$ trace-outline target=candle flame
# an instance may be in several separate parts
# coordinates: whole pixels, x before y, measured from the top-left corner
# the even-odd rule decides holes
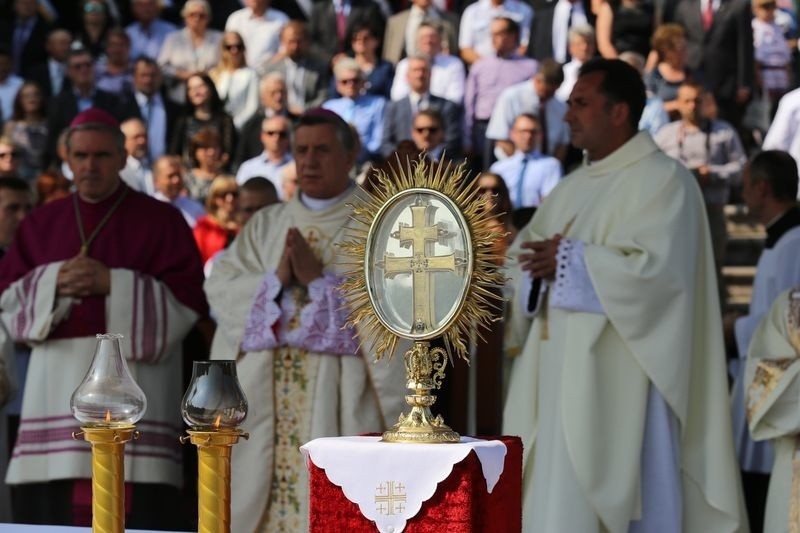
[[[110,423],[111,421],[111,415],[110,410],[107,410],[105,417],[105,421],[106,423]]]
[[[221,420],[221,415],[217,415],[214,425],[215,429],[219,429]]]

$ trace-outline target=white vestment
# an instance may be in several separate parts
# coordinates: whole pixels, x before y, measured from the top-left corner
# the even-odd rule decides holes
[[[401,355],[374,365],[356,343],[350,349],[333,346],[342,340],[341,323],[340,303],[321,315],[324,298],[333,303],[332,285],[343,270],[336,245],[347,237],[345,229],[351,211],[346,204],[355,202],[356,192],[351,190],[332,204],[317,210],[309,209],[299,198],[263,209],[254,215],[225,254],[218,259],[205,286],[210,304],[219,322],[210,357],[236,359],[239,378],[250,405],[244,428],[252,437],[236,446],[232,462],[232,528],[235,532],[308,530],[308,476],[298,446],[314,438],[382,431],[394,422],[404,406],[404,369]],[[325,277],[310,283],[308,291],[295,286],[281,287],[274,273],[283,252],[286,235],[290,227],[298,228],[324,266]],[[327,339],[330,350],[313,349],[318,339]],[[329,332],[321,334],[316,329],[322,322]],[[253,342],[252,338],[268,339],[263,346]],[[306,348],[298,347],[309,341]]]
[[[745,374],[745,388],[747,395],[747,412],[750,430],[755,440],[772,440],[775,457],[771,475],[765,516],[764,533],[786,533],[800,530],[800,445],[800,378],[800,292],[797,287],[780,294],[754,333],[747,359]]]
[[[740,360],[732,361],[731,369],[735,377],[733,388],[733,425],[738,458],[743,470],[749,472],[770,473],[774,458],[772,447],[769,442],[755,442],[751,439],[747,424],[745,405],[744,372],[747,352],[754,332],[764,316],[769,310],[779,293],[800,283],[800,227],[796,227],[783,234],[772,248],[765,249],[759,259],[753,285],[753,291],[748,315],[738,318],[735,324],[735,336]]]
[[[509,254],[514,258],[522,251],[519,243],[562,235],[580,253],[568,253],[559,246],[558,275],[547,294],[538,295],[546,303],[531,322],[520,313],[513,314],[508,349],[514,359],[504,416],[504,433],[521,435],[524,443],[524,528],[534,533],[658,531],[715,532],[747,531],[739,478],[732,444],[721,328],[710,240],[699,189],[688,170],[659,151],[649,134],[642,131],[613,153],[567,176],[542,204],[529,225],[521,231]],[[531,283],[517,268],[515,300],[526,302]],[[659,508],[659,495],[669,499],[669,506]],[[588,295],[571,303],[569,293]]]

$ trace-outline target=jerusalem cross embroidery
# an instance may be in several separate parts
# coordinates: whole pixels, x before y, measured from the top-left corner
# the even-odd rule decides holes
[[[394,515],[403,512],[406,501],[406,496],[405,487],[402,483],[393,481],[387,481],[377,486],[375,497],[376,510],[383,515]]]

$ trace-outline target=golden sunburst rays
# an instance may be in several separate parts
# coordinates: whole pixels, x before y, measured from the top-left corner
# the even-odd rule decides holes
[[[376,360],[394,354],[399,337],[383,324],[373,307],[368,290],[365,265],[368,238],[370,229],[384,206],[398,194],[408,189],[432,189],[447,197],[461,212],[466,222],[473,253],[473,266],[463,303],[451,325],[442,335],[449,354],[468,360],[468,344],[475,334],[483,341],[482,331],[499,317],[502,306],[501,289],[506,279],[497,264],[501,258],[494,253],[496,240],[505,238],[505,234],[498,230],[498,215],[490,214],[489,200],[480,192],[476,180],[469,180],[465,162],[455,166],[450,162],[431,163],[422,156],[415,160],[400,161],[388,172],[377,170],[377,184],[372,192],[362,190],[359,201],[351,207],[353,224],[349,227],[346,240],[338,245],[344,257],[338,262],[344,267],[346,280],[339,286],[349,305],[348,326],[360,328],[362,346],[367,343]]]

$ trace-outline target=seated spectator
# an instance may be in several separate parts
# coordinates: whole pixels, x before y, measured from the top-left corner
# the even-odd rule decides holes
[[[148,155],[148,132],[143,121],[137,118],[132,118],[122,122],[120,128],[125,138],[126,165],[120,172],[120,176],[125,183],[133,189],[151,196],[155,194],[154,180]]]
[[[76,39],[84,49],[88,50],[95,60],[101,57],[104,51],[107,34],[116,24],[116,22],[110,13],[108,3],[104,0],[83,0],[80,5],[81,13],[81,23],[75,36]]]
[[[431,94],[449,100],[458,105],[463,102],[466,73],[462,61],[456,56],[443,53],[442,48],[442,29],[438,23],[424,21],[419,25],[416,35],[416,49],[431,60],[431,73],[430,90]],[[403,58],[397,65],[391,91],[391,100],[399,100],[405,97],[409,92],[407,78],[408,58]]]
[[[57,29],[50,32],[45,43],[45,48],[47,55],[46,63],[31,66],[28,72],[27,79],[38,83],[48,98],[59,94],[68,80],[66,74],[68,57],[72,40],[72,35],[69,31],[62,29]]]
[[[339,59],[333,69],[338,91],[343,96],[326,101],[322,107],[336,113],[355,127],[361,142],[361,150],[357,159],[358,164],[376,160],[380,153],[382,136],[384,129],[384,114],[386,106],[386,99],[382,97],[363,93],[364,78],[355,59],[348,58]]]
[[[783,36],[783,32],[776,22],[776,13],[777,5],[776,0],[752,0],[754,16],[752,23],[756,69],[755,70],[757,88],[767,95],[770,102],[770,118],[774,115],[780,98],[787,92],[790,87],[792,60],[792,53]]]
[[[15,144],[13,140],[6,136],[0,136],[0,178],[11,177],[18,177],[20,168],[23,160],[22,156],[23,154],[19,146]]]
[[[293,160],[290,151],[290,135],[291,127],[287,118],[280,116],[263,119],[261,137],[263,152],[259,155],[242,163],[237,172],[236,177],[237,184],[242,185],[250,179],[258,176],[266,178],[274,185],[276,189],[280,189],[281,183],[281,169]]]
[[[240,227],[243,227],[256,212],[265,207],[279,202],[278,193],[272,181],[262,177],[252,177],[239,187],[239,191],[237,221]]]
[[[645,57],[649,54],[651,36],[654,30],[655,15],[652,3],[648,0],[606,0],[600,4],[595,25],[597,33],[597,47],[602,57],[610,59],[616,58],[623,52],[630,51],[638,53]]]
[[[639,129],[648,131],[651,135],[655,135],[661,127],[670,122],[669,117],[665,109],[663,101],[648,90],[646,94],[647,97],[645,107],[639,122]],[[630,51],[619,54],[619,59],[634,67],[640,74],[644,75],[645,62],[645,58],[637,53]]]
[[[132,64],[130,60],[130,39],[125,31],[120,28],[112,28],[107,33],[105,41],[105,54],[95,64],[96,87],[107,92],[119,94],[131,92],[133,84],[132,73]]]
[[[195,228],[199,219],[206,213],[203,207],[199,202],[182,194],[184,189],[183,172],[183,166],[179,157],[170,155],[166,155],[157,159],[153,167],[153,176],[155,188],[155,192],[153,196],[157,199],[170,203],[180,210],[189,227]]]
[[[170,144],[169,154],[178,154],[188,161],[189,151],[189,139],[196,133],[204,128],[211,128],[219,132],[223,153],[229,157],[234,147],[236,135],[235,127],[231,118],[224,110],[222,102],[212,81],[207,74],[198,73],[188,77],[186,84],[186,99],[187,103],[184,113],[178,117]]]
[[[456,159],[461,152],[462,121],[458,106],[450,101],[431,94],[430,89],[431,68],[429,60],[424,56],[419,55],[408,58],[406,77],[410,92],[407,96],[400,100],[389,102],[386,109],[381,147],[381,153],[387,158],[396,148],[400,141],[410,139],[413,121],[418,112],[425,109],[437,110],[441,114],[444,130],[444,147],[450,156]]]
[[[232,118],[237,130],[241,128],[249,117],[258,110],[259,101],[258,96],[258,75],[252,68],[248,67],[245,57],[245,43],[238,33],[231,31],[225,31],[221,43],[221,59],[218,65],[209,71],[209,76],[214,82],[217,91],[220,97],[225,103],[225,110]]]
[[[222,32],[207,28],[211,15],[211,9],[209,3],[205,0],[187,0],[182,9],[181,14],[184,20],[184,27],[168,35],[163,44],[157,60],[164,75],[169,96],[172,101],[181,104],[185,102],[185,83],[194,72],[206,72],[218,63],[220,58],[220,44],[222,37]]]
[[[165,153],[169,144],[176,121],[181,111],[180,107],[164,96],[161,73],[156,61],[146,57],[140,57],[134,63],[132,99],[138,111],[137,117],[142,119],[148,130],[148,159],[153,161]]]
[[[13,74],[13,61],[11,49],[0,46],[0,120],[7,120],[13,113],[13,104],[18,91],[24,82],[22,78]]]
[[[22,158],[19,176],[31,183],[45,168],[48,132],[46,102],[44,95],[39,85],[34,82],[25,82],[20,88],[15,98],[13,114],[4,126],[4,135],[10,138],[20,149],[22,153]]]
[[[259,71],[269,74],[277,73],[283,76],[288,94],[288,108],[291,113],[298,116],[307,109],[319,106],[327,97],[328,75],[328,65],[322,62],[309,53],[308,31],[305,23],[298,21],[292,21],[285,25],[280,34],[281,43],[279,51],[269,62],[260,66]]]
[[[687,56],[687,45],[685,32],[682,26],[674,23],[659,25],[652,37],[652,47],[655,52],[658,62],[655,68],[645,74],[645,84],[648,91],[663,101],[665,110],[670,116],[671,120],[676,120],[679,115],[678,111],[677,92],[680,85],[689,79],[690,75],[686,64]]]
[[[458,46],[457,39],[458,17],[454,14],[440,9],[430,0],[412,0],[410,8],[397,13],[388,19],[383,44],[383,58],[396,65],[405,57],[427,52],[418,47],[418,32],[421,25],[427,23],[433,23],[440,28],[444,43],[440,48],[444,49],[447,54],[457,55]]]
[[[210,188],[206,203],[207,214],[199,218],[197,224],[193,230],[195,239],[204,265],[218,252],[228,247],[238,233],[240,225],[235,221],[238,205],[238,191],[235,178],[231,176],[220,176],[214,180]]]
[[[130,58],[133,60],[143,56],[153,60],[157,59],[163,44],[169,34],[177,30],[176,26],[160,17],[163,4],[158,0],[131,0],[131,8],[134,21],[125,28],[131,42]]]
[[[595,34],[594,29],[588,25],[580,25],[571,27],[568,33],[568,49],[571,60],[562,66],[562,70],[564,79],[555,94],[556,98],[564,102],[568,100],[570,94],[577,79],[580,67],[587,61],[595,56],[596,49]]]
[[[471,65],[481,58],[495,55],[496,47],[493,41],[496,31],[493,27],[495,20],[502,18],[513,21],[517,29],[514,51],[520,55],[524,55],[528,45],[533,17],[533,10],[528,4],[519,0],[480,0],[466,7],[462,15],[459,31],[459,47],[461,57],[467,65]]]
[[[380,45],[380,37],[375,33],[375,29],[364,23],[357,23],[350,29],[352,56],[357,62],[365,79],[363,90],[365,94],[380,96],[384,98],[389,98],[394,76],[394,66],[389,62],[379,57],[378,52]],[[336,89],[335,79],[333,79],[329,92],[331,99],[342,95]]]
[[[542,153],[540,148],[544,133],[538,118],[534,114],[523,113],[516,117],[508,134],[514,147],[513,155],[492,165],[490,171],[502,177],[508,189],[512,206],[516,209],[527,207],[538,207],[544,199],[558,183],[562,175],[561,163],[555,158]]]
[[[231,14],[226,21],[225,30],[237,32],[245,42],[247,64],[256,68],[278,51],[280,40],[280,32],[284,25],[289,21],[289,17],[283,12],[270,7],[270,0],[248,0],[245,7]]]
[[[449,154],[443,154],[444,150],[444,131],[441,114],[437,111],[432,109],[426,109],[419,112],[414,118],[412,127],[411,138],[417,150],[421,152],[425,152],[427,158],[432,161],[437,162],[445,156],[449,159],[452,159]]]
[[[508,139],[509,132],[513,130],[512,124],[520,114],[529,113],[537,117],[538,127],[541,131],[539,151],[543,154],[555,156],[560,162],[565,160],[569,139],[569,131],[564,119],[567,109],[566,104],[553,96],[563,80],[562,66],[553,59],[543,60],[538,72],[528,81],[513,85],[502,92],[493,111],[486,130],[487,140],[492,141],[501,149],[494,152],[500,158],[513,154],[516,149]]]
[[[261,131],[264,118],[276,116],[285,116],[291,123],[296,117],[289,112],[287,105],[287,91],[284,77],[280,73],[274,72],[264,76],[259,83],[259,91],[260,107],[245,123],[241,129],[233,164],[235,170],[244,161],[257,156],[263,149],[261,142]]]
[[[228,154],[223,151],[220,133],[212,128],[203,128],[192,136],[189,143],[189,151],[190,169],[185,178],[185,183],[189,196],[204,204],[208,195],[208,190],[215,179],[223,175],[228,162]]]
[[[464,102],[465,134],[465,141],[478,160],[479,166],[488,165],[493,158],[491,143],[486,141],[486,129],[498,98],[505,88],[533,77],[538,69],[538,61],[519,55],[520,25],[509,17],[498,17],[490,22],[491,36],[491,44],[496,53],[485,57],[475,63],[470,70],[466,81]],[[505,127],[500,130],[500,138],[507,133],[515,114],[509,117]]]

